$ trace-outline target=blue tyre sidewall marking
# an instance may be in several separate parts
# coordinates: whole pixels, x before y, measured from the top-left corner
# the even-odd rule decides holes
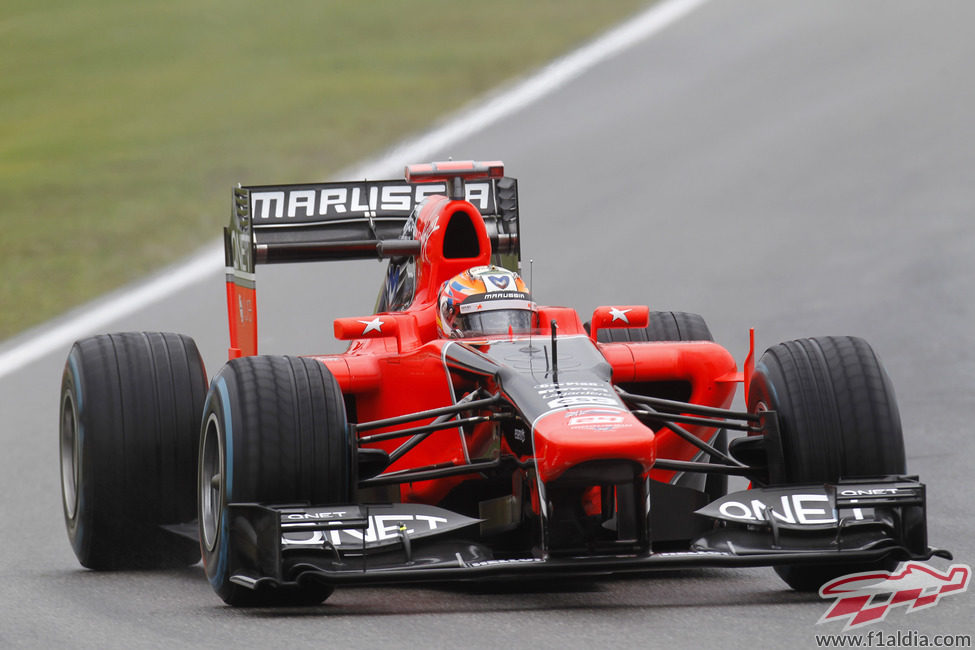
[[[224,488],[219,537],[219,543],[217,549],[218,561],[217,566],[209,580],[213,587],[220,588],[226,584],[229,558],[229,519],[227,505],[232,499],[233,471],[233,430],[231,409],[226,381],[222,375],[215,380],[216,392],[220,400],[220,404],[223,414],[224,452]]]
[[[756,374],[762,374],[765,378],[765,386],[767,387],[770,400],[774,403],[765,405],[771,410],[777,410],[779,402],[775,385],[769,380],[770,374],[769,368],[762,362],[756,363],[755,370]]]
[[[77,452],[78,456],[77,461],[79,466],[78,481],[75,486],[77,502],[75,506],[74,528],[75,532],[71,539],[72,546],[76,553],[82,549],[85,532],[83,512],[85,512],[85,490],[83,485],[85,465],[84,448],[85,436],[83,418],[82,419],[83,399],[77,358],[77,349],[73,349],[69,355],[68,360],[74,391],[77,426],[75,431]]]

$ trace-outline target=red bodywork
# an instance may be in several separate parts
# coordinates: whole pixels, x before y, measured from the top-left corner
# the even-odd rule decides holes
[[[346,353],[316,357],[331,370],[353,410],[349,416],[362,423],[450,405],[462,397],[463,383],[451,375],[444,361],[445,347],[460,343],[455,339],[442,339],[436,319],[438,293],[445,281],[466,269],[491,263],[491,243],[479,210],[471,202],[433,195],[424,201],[416,214],[414,238],[419,242],[419,253],[415,255],[415,289],[412,301],[404,310],[335,320],[335,336],[352,341]],[[563,307],[539,307],[540,337],[551,337],[551,322],[557,323],[559,340],[589,339],[611,368],[612,384],[636,385],[678,381],[690,389],[685,401],[700,405],[729,408],[738,382],[743,380],[731,355],[721,346],[711,342],[595,343],[595,329],[615,326],[606,307],[595,310],[592,335],[587,333],[576,310]],[[625,409],[612,408],[603,414],[590,404],[583,408],[557,407],[530,423],[538,478],[544,483],[555,481],[572,467],[594,460],[632,460],[655,481],[669,482],[675,472],[652,468],[656,457],[689,461],[700,451],[667,429],[653,431]],[[526,453],[516,454],[498,433],[495,421],[468,427],[436,431],[386,469],[390,472],[415,467],[468,464],[474,459],[508,454],[527,459]],[[239,280],[227,282],[231,341],[230,356],[256,354],[255,292]],[[455,486],[478,477],[477,473],[402,484],[399,497],[404,501],[438,504]],[[462,257],[448,240],[457,230],[451,226],[457,220],[473,225]],[[685,428],[704,441],[713,438],[716,429],[692,424]],[[509,337],[462,342],[484,352]],[[370,435],[431,422],[431,418],[374,431]],[[392,453],[402,440],[369,443]],[[436,170],[416,169],[415,176],[436,177]],[[646,308],[629,308],[635,315],[646,323]],[[449,181],[451,169],[442,172]]]

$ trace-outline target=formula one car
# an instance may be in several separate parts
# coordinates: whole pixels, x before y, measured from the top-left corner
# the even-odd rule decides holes
[[[210,584],[231,605],[322,602],[338,585],[624,573],[691,567],[772,566],[795,589],[815,589],[836,575],[950,554],[927,546],[924,484],[906,473],[901,425],[891,382],[868,343],[852,337],[807,338],[774,345],[755,363],[754,336],[741,372],[699,315],[631,305],[599,306],[586,324],[570,307],[538,306],[517,272],[521,261],[517,183],[498,162],[447,162],[408,166],[404,180],[236,188],[226,242],[230,359],[208,384],[197,346],[185,335],[127,332],[77,341],[64,369],[60,407],[60,449],[64,512],[70,541],[82,565],[92,568],[184,566],[202,558]],[[334,334],[351,344],[343,354],[301,357],[257,355],[255,265],[267,263],[372,258],[389,260],[375,314],[335,319]],[[738,384],[744,384],[746,411],[729,410]],[[749,488],[727,494],[728,476],[744,477]]]

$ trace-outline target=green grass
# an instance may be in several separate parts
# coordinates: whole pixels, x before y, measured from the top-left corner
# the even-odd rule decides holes
[[[230,189],[234,184],[317,181],[420,130],[503,81],[528,72],[637,11],[647,0],[569,0],[462,2],[443,0],[352,1],[292,0],[288,2],[173,0],[164,3],[139,0],[4,0],[0,12],[0,340],[180,258],[218,236],[229,211]]]

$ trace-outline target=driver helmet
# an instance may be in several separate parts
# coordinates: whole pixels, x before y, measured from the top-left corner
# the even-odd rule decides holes
[[[537,307],[531,300],[527,287],[518,274],[505,268],[491,265],[471,268],[445,282],[441,289],[438,302],[437,321],[442,333],[448,337],[473,336],[492,334],[525,333],[531,330],[536,319]]]

